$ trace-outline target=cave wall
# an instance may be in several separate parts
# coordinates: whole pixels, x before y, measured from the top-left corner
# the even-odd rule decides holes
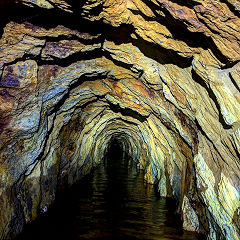
[[[184,229],[204,233],[211,239],[240,239],[239,225],[240,203],[240,169],[239,165],[240,147],[240,77],[240,35],[239,2],[235,0],[197,0],[191,1],[169,0],[91,0],[78,2],[63,0],[21,0],[16,6],[20,16],[6,22],[0,41],[0,192],[0,239],[8,239],[20,232],[25,224],[35,219],[40,212],[45,212],[55,198],[56,189],[69,186],[86,174],[95,166],[101,162],[112,140],[117,139],[127,153],[145,172],[146,182],[157,184],[161,196],[174,197],[178,204],[178,209],[182,216]]]

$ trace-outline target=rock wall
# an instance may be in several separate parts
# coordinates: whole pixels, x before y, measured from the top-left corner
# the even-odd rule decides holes
[[[240,6],[238,0],[118,0],[88,0],[84,1],[56,0],[20,0],[16,7],[18,14],[6,20],[0,41],[0,205],[0,239],[8,239],[20,232],[25,224],[35,219],[39,212],[45,212],[50,204],[54,201],[56,189],[70,185],[87,173],[102,160],[112,140],[117,140],[124,150],[145,172],[145,177],[148,182],[157,184],[161,196],[174,197],[177,201],[179,211],[182,215],[184,229],[204,233],[211,239],[240,239],[240,164],[240,39]]]

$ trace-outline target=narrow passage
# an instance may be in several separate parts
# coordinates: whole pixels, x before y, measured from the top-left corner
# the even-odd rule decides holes
[[[159,198],[157,193],[153,186],[145,183],[144,178],[143,171],[137,169],[135,163],[125,158],[117,142],[112,142],[109,152],[104,164],[100,165],[76,184],[66,190],[58,192],[55,203],[46,214],[27,226],[17,240],[48,239],[101,239],[124,240],[137,239],[160,240],[181,239],[188,240],[203,239],[202,236],[190,232],[182,231],[180,217],[175,214],[175,202],[169,199]]]

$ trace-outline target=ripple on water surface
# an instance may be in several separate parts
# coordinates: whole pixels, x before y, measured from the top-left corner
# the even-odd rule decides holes
[[[79,182],[68,189],[57,193],[55,204],[49,210],[46,215],[40,217],[33,223],[27,226],[22,234],[17,238],[18,240],[39,239],[109,239],[118,240],[138,239],[159,240],[182,239],[187,240],[204,239],[202,236],[181,230],[180,218],[175,213],[175,204],[173,200],[162,198],[158,198],[157,194],[153,186],[145,183],[144,180],[143,171],[137,170],[135,165],[125,159],[111,156],[107,163],[99,166],[86,176]]]

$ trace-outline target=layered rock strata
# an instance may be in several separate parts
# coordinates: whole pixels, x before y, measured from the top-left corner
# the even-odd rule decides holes
[[[178,209],[182,216],[184,229],[204,233],[211,239],[240,239],[239,223],[240,219],[240,157],[240,31],[240,6],[237,0],[196,0],[192,1],[170,0],[92,0],[77,2],[64,0],[21,0],[16,7],[21,9],[20,18],[16,17],[5,25],[0,42],[0,192],[0,239],[10,239],[20,232],[25,224],[35,219],[39,212],[44,212],[54,200],[57,188],[71,185],[101,162],[112,140],[117,140],[124,150],[145,172],[146,181],[157,184],[160,196],[176,198],[178,205]]]

